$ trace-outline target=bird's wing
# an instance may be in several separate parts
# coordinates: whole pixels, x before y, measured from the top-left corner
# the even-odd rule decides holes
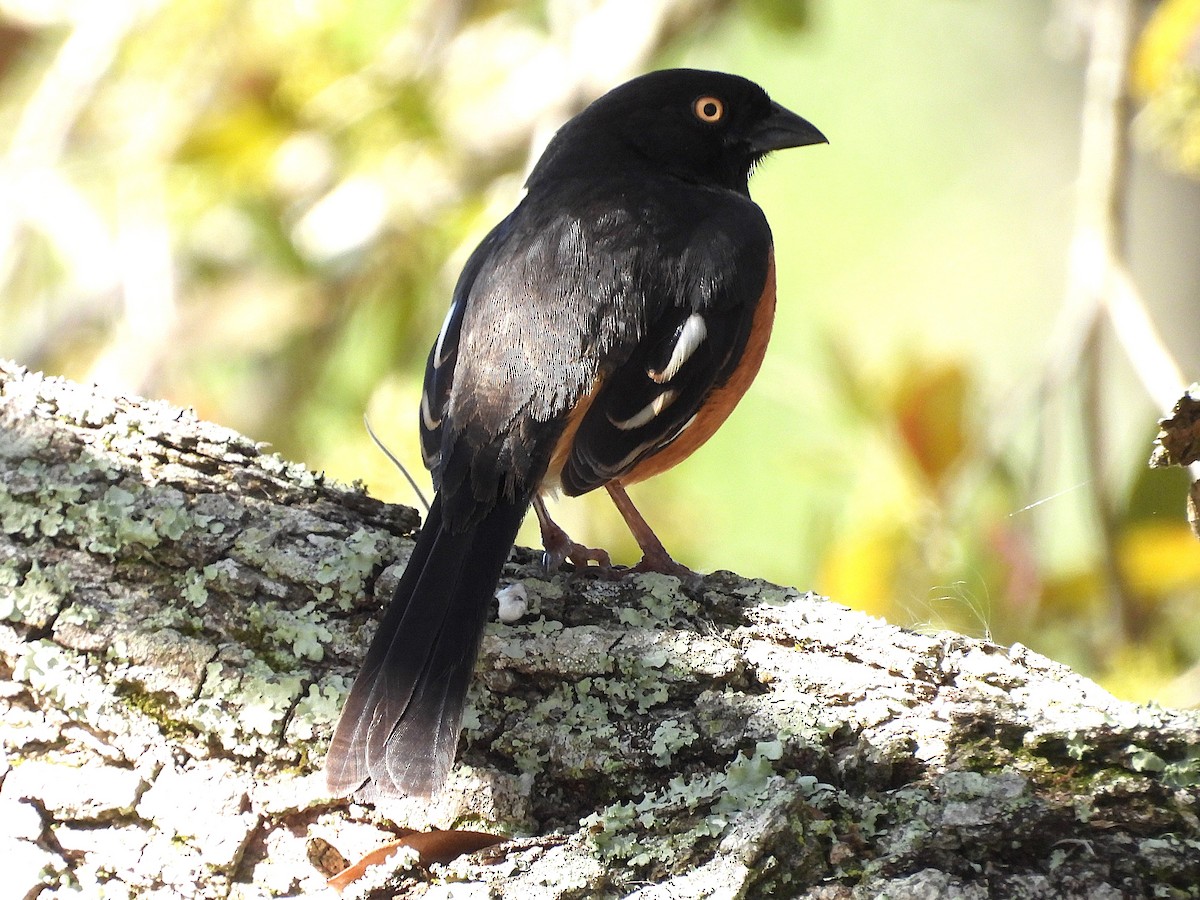
[[[427,358],[420,408],[419,434],[424,465],[434,474],[435,489],[440,488],[440,472],[445,419],[455,379],[455,372],[459,354],[462,327],[466,310],[475,282],[481,271],[490,264],[495,247],[501,242],[511,226],[511,215],[496,226],[474,250],[465,265],[456,285],[450,305],[437,338]]]
[[[741,396],[741,390],[716,398],[744,360],[754,327],[769,328],[774,305],[774,286],[771,235],[760,209],[747,200],[740,198],[715,211],[689,233],[687,246],[675,257],[677,270],[654,289],[667,293],[669,302],[657,304],[658,313],[647,321],[644,334],[624,359],[600,379],[576,428],[569,433],[570,445],[559,449],[563,459],[560,481],[566,494],[579,495],[634,472],[642,464],[671,447],[685,431],[699,425],[705,436],[674,448],[681,460],[713,432]],[[696,420],[710,414],[718,417],[704,426]],[[709,410],[710,401],[726,408]]]

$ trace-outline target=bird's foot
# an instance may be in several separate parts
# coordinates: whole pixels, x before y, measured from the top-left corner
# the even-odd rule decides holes
[[[543,556],[543,566],[550,574],[558,571],[564,561],[570,561],[578,572],[593,572],[606,577],[612,570],[612,563],[609,555],[604,549],[590,548],[571,539],[567,533],[550,518],[539,497],[533,503],[538,515],[544,551]]]
[[[577,572],[592,572],[605,576],[613,571],[610,555],[604,550],[599,548],[590,548],[571,539],[563,532],[564,541],[547,543],[543,556],[543,565],[549,573],[557,572],[563,562],[570,561]]]
[[[672,558],[661,547],[657,549],[652,548],[645,553],[641,561],[637,565],[623,571],[637,573],[658,573],[676,577],[687,587],[695,588],[699,586],[703,579],[702,575],[677,562]]]

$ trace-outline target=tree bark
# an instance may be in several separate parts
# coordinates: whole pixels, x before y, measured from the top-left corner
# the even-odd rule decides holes
[[[348,887],[346,896],[499,897],[968,897],[1200,897],[1200,715],[1123,703],[1072,671],[1019,645],[1006,648],[959,635],[902,630],[810,594],[721,571],[693,590],[662,576],[631,576],[616,582],[542,573],[529,551],[516,551],[504,578],[530,605],[520,622],[488,626],[455,774],[434,802],[403,801],[373,809],[326,796],[319,767],[342,698],[410,546],[417,515],[268,454],[254,441],[162,403],[117,397],[0,363],[0,848],[11,896],[267,897],[323,894],[329,856],[356,857],[393,836],[394,825],[492,830],[515,839],[445,864],[421,865],[402,852]]]

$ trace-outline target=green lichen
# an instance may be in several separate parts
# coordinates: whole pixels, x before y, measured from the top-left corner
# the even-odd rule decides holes
[[[61,647],[51,641],[43,639],[20,644],[15,650],[16,660],[13,669],[13,677],[15,681],[27,684],[35,691],[46,697],[58,708],[66,712],[79,712],[87,708],[88,700],[84,687],[87,683],[83,661],[79,655]]]
[[[486,627],[486,633],[500,640],[496,653],[502,657],[513,661],[526,659],[532,638],[544,637],[562,631],[564,627],[560,621],[546,619],[543,615],[531,621],[525,621],[515,625],[509,625],[497,622],[489,622]]]
[[[201,732],[215,734],[227,749],[240,755],[249,755],[257,751],[272,749],[281,735],[284,720],[302,692],[303,678],[298,675],[284,675],[274,672],[261,660],[248,651],[226,648],[222,654],[223,658],[208,664],[199,698],[181,714],[181,718]],[[240,710],[236,717],[229,716],[227,710],[232,708]]]
[[[259,603],[248,607],[238,636],[248,645],[262,653],[276,670],[289,671],[296,669],[300,660],[320,661],[324,656],[324,645],[332,639],[332,633],[326,625],[327,615],[319,609],[316,601],[310,601],[295,610],[284,608],[274,603]]]
[[[385,533],[360,528],[338,543],[338,552],[329,554],[321,562],[315,575],[319,587],[316,592],[318,601],[324,603],[332,601],[343,611],[349,610],[366,589],[367,580],[380,564],[382,559],[391,554],[391,541]]]
[[[16,602],[14,589],[22,582],[22,576],[14,562],[10,560],[6,565],[0,565],[0,620],[13,620],[18,610],[18,606]]]
[[[752,580],[736,588],[731,592],[736,596],[743,597],[759,605],[776,606],[786,606],[799,599],[816,595],[808,594],[801,594],[793,588],[777,586],[768,582],[757,580]]]
[[[698,739],[699,734],[690,723],[676,719],[668,719],[657,726],[651,738],[651,751],[657,765],[664,767],[668,765],[679,750],[690,746]]]
[[[150,549],[156,547],[161,540],[152,522],[141,515],[136,507],[136,498],[134,494],[116,485],[110,485],[103,495],[83,507],[77,507],[82,518],[82,534],[87,535],[83,548],[91,553],[112,556],[134,544]]]
[[[566,690],[573,690],[577,697],[574,704],[566,703],[570,721],[585,725],[596,721],[591,712],[593,705],[596,712],[607,716],[610,711],[620,719],[631,719],[633,710],[641,715],[670,699],[667,686],[659,677],[644,675],[645,670],[632,665],[620,666],[621,677],[611,678],[592,676],[582,678],[573,685],[566,686]]]
[[[191,612],[185,607],[171,604],[163,604],[141,620],[141,627],[143,631],[159,631],[163,629],[172,629],[183,635],[197,637],[205,634],[205,625],[203,617]]]
[[[23,503],[16,500],[11,493],[6,491],[0,494],[0,530],[9,535],[18,536],[31,540],[37,533],[39,523],[46,513],[38,509],[36,505]]]
[[[549,746],[562,749],[554,755],[556,765],[573,777],[580,777],[589,772],[610,772],[616,769],[618,730],[609,705],[602,695],[604,680],[584,677],[573,684],[563,683],[525,712],[529,722],[545,724],[522,735],[513,746],[519,769],[526,773],[539,772],[550,758]]]
[[[620,608],[617,614],[618,621],[631,627],[652,628],[681,621],[693,620],[702,613],[699,604],[684,592],[678,578],[656,573],[639,573],[628,577],[630,602]]]
[[[541,636],[554,634],[563,630],[564,626],[562,622],[551,619],[549,620],[542,616],[533,621],[521,626],[522,633],[532,636]]]
[[[667,654],[660,649],[641,656],[622,656],[617,659],[617,671],[621,677],[607,681],[607,695],[620,701],[629,701],[641,714],[669,700],[668,686],[661,671],[667,662]],[[618,702],[615,708],[622,713],[628,709],[624,702]]]
[[[17,466],[15,472],[0,484],[0,531],[32,541],[42,534],[56,534],[66,526],[64,508],[79,500],[79,489],[73,485],[62,485],[50,476],[51,470],[35,459],[26,459]]]
[[[286,480],[302,489],[311,489],[324,483],[324,476],[318,473],[314,473],[303,464],[286,460],[278,454],[261,455],[258,460],[259,465],[263,471]]]
[[[337,718],[350,687],[350,681],[340,676],[331,676],[325,684],[310,684],[307,690],[295,705],[288,726],[289,740],[309,741],[328,729]]]
[[[561,579],[551,581],[530,577],[521,581],[526,591],[530,615],[536,615],[540,610],[540,604],[542,600],[557,600],[562,598],[565,593]]]
[[[669,867],[673,860],[693,856],[699,844],[712,844],[725,835],[741,814],[759,809],[788,782],[810,795],[821,787],[814,778],[776,773],[775,766],[783,754],[780,741],[759,742],[752,753],[739,752],[722,770],[696,775],[675,775],[664,788],[645,793],[640,800],[615,803],[581,821],[590,836],[596,855],[605,863],[620,862],[636,870],[660,871]]]
[[[1161,773],[1166,769],[1166,762],[1155,753],[1147,749],[1131,745],[1128,749],[1128,765],[1134,772],[1144,772]]]
[[[1066,750],[1071,759],[1078,761],[1082,760],[1092,747],[1083,734],[1077,731],[1071,730],[1067,734]]]
[[[37,459],[25,459],[0,488],[0,531],[30,540],[47,537],[84,551],[113,558],[127,556],[140,557],[165,541],[177,541],[190,529],[207,527],[212,518],[189,512],[185,495],[172,487],[147,488],[137,477],[126,476],[102,457],[85,453],[70,463],[48,465]]]
[[[75,625],[85,629],[92,627],[103,622],[104,614],[93,605],[74,603],[63,608],[57,618],[56,623]]]
[[[1191,789],[1200,788],[1200,745],[1190,745],[1182,759],[1168,762],[1164,765],[1161,775],[1164,784],[1173,789]]]
[[[209,583],[217,577],[217,567],[210,565],[200,569],[191,568],[178,577],[181,599],[194,609],[201,609],[207,604],[209,597]]]
[[[541,774],[549,766],[564,777],[592,782],[602,775],[601,783],[609,783],[641,762],[647,752],[665,766],[675,754],[697,741],[699,731],[693,719],[672,708],[672,686],[679,678],[670,666],[670,652],[661,649],[641,650],[646,641],[632,641],[633,651],[612,653],[606,650],[615,639],[601,629],[594,636],[580,637],[578,655],[561,661],[566,671],[589,671],[558,682],[535,701],[504,693],[478,695],[479,708],[465,723],[469,740],[490,739],[493,750],[513,757],[522,774]],[[502,642],[492,649],[502,659],[522,660],[534,645],[549,649],[556,646],[555,636],[564,628],[560,621],[540,619],[514,627],[491,625],[488,631]],[[520,727],[506,728],[498,735],[491,732],[498,717],[519,720]],[[648,732],[646,716],[662,708],[670,710],[654,718]],[[489,704],[499,708],[489,713]]]
[[[70,589],[70,584],[59,572],[56,566],[44,567],[35,561],[22,576],[11,568],[0,572],[0,620],[24,623],[36,628],[44,627],[60,610]]]

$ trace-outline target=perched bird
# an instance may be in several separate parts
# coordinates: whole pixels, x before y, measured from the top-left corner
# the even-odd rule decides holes
[[[527,180],[525,197],[483,240],[465,264],[439,336],[429,355],[420,410],[420,441],[437,492],[409,561],[346,702],[325,762],[328,786],[336,795],[427,796],[440,789],[454,761],[462,711],[493,592],[524,515],[532,503],[539,515],[549,563],[608,564],[607,554],[572,543],[547,515],[541,497],[558,490],[572,497],[605,486],[645,552],[638,568],[689,574],[671,559],[630,501],[624,488],[674,466],[703,444],[725,420],[758,372],[772,327],[776,288],[772,236],[763,212],[749,197],[748,179],[756,163],[770,151],[824,142],[822,133],[744,78],[710,71],[679,69],[653,72],[620,85],[591,104],[557,131]]]

